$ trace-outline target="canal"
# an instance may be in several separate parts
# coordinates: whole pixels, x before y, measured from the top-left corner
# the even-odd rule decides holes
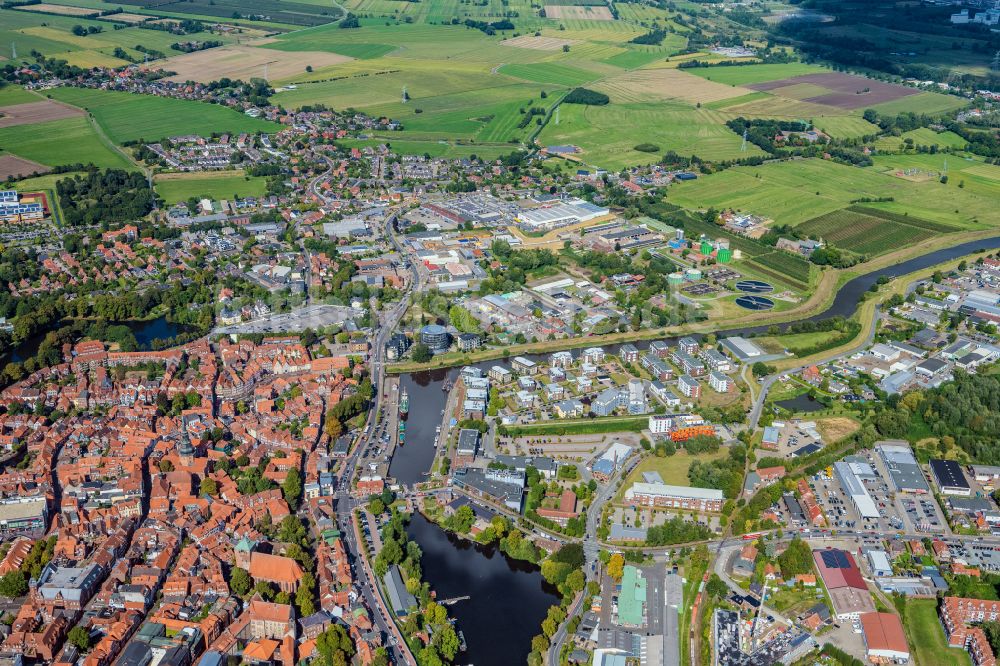
[[[470,599],[459,601],[448,608],[449,616],[457,619],[456,630],[463,632],[467,646],[466,652],[456,658],[455,663],[479,666],[507,666],[524,663],[531,649],[531,639],[540,632],[540,628],[550,606],[559,602],[560,596],[554,587],[545,582],[537,565],[510,559],[495,546],[483,546],[460,538],[441,529],[418,513],[414,513],[407,528],[408,536],[418,543],[423,553],[421,561],[423,578],[441,600],[469,595]]]
[[[435,428],[440,424],[447,397],[442,388],[446,380],[453,384],[461,368],[455,367],[404,375],[399,379],[410,395],[410,409],[407,422],[406,445],[398,448],[391,462],[389,472],[392,477],[404,484],[413,484],[424,480],[434,458]],[[956,259],[981,249],[1000,249],[1000,237],[994,237],[938,250],[903,262],[856,277],[843,285],[826,311],[799,321],[819,321],[836,316],[847,317],[853,315],[863,294],[882,277],[893,277],[910,273],[950,260]],[[759,335],[768,332],[769,326],[763,325],[718,331],[718,337]],[[815,401],[805,405],[809,398],[795,398],[800,408],[794,411],[813,411],[824,408]],[[498,359],[474,364],[484,370],[497,364],[510,368],[509,359]],[[616,353],[621,344],[602,345],[608,353]],[[528,358],[538,361],[548,356],[541,354],[527,354]],[[581,341],[580,349],[600,343],[596,341]],[[635,346],[642,350],[648,349],[648,342],[635,342]],[[778,326],[783,329],[795,322]],[[664,338],[670,343],[677,338]]]

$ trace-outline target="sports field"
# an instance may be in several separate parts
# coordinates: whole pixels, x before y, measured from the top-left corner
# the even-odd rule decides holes
[[[192,133],[206,135],[216,132],[274,132],[280,130],[281,126],[267,121],[251,118],[237,111],[221,106],[193,101],[97,90],[65,87],[49,91],[53,98],[85,109],[90,112],[113,142],[120,143],[142,139],[155,141],[169,136]]]
[[[235,171],[160,174],[155,177],[155,191],[170,205],[193,197],[217,200],[230,200],[237,197],[262,196],[266,191],[266,178],[248,176],[241,170]]]

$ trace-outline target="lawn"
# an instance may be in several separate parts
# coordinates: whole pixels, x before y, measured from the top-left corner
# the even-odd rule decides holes
[[[661,457],[650,455],[641,460],[622,485],[622,492],[636,482],[641,482],[643,472],[658,472],[667,485],[690,486],[687,474],[689,467],[694,460],[709,461],[719,459],[728,455],[728,449],[721,447],[719,451],[713,454],[691,456],[681,447],[673,456]]]
[[[904,622],[908,644],[912,651],[917,666],[937,666],[941,664],[956,664],[960,666],[970,666],[971,661],[965,649],[948,647],[943,628],[938,617],[936,599],[909,599],[904,606],[905,610]]]
[[[263,120],[251,118],[237,111],[225,107],[200,102],[126,93],[74,88],[58,88],[49,92],[54,98],[88,110],[112,140],[119,144],[140,139],[155,141],[171,136],[191,133],[205,135],[223,132],[275,132],[281,129],[280,125]]]
[[[100,167],[134,168],[125,158],[104,143],[85,117],[77,117],[36,124],[0,128],[0,148],[24,158],[50,166],[54,166],[78,163],[92,163]]]
[[[191,197],[201,198],[206,197],[213,200],[230,199],[235,197],[262,196],[266,191],[266,178],[246,176],[243,171],[222,171],[212,172],[162,174],[155,177],[155,190],[169,205],[186,200]]]

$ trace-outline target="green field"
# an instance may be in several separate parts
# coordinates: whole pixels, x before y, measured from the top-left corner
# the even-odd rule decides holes
[[[908,643],[916,662],[916,666],[936,666],[940,664],[955,664],[959,666],[971,666],[971,661],[965,649],[949,647],[937,611],[937,599],[908,599],[905,604],[904,626],[906,631]]]
[[[936,132],[929,128],[920,128],[904,133],[900,136],[888,136],[879,138],[874,145],[879,151],[890,152],[900,151],[904,148],[906,139],[911,139],[914,146],[937,146],[941,148],[964,149],[967,142],[960,136],[950,131]]]
[[[388,44],[370,43],[330,43],[324,40],[320,45],[309,40],[287,41],[280,40],[264,45],[268,48],[286,51],[328,51],[358,59],[366,60],[378,58],[394,51],[396,47]],[[308,48],[311,44],[318,48]]]
[[[177,40],[177,36],[165,31],[128,27],[117,29],[112,22],[68,16],[63,16],[0,8],[0,56],[10,57],[10,46],[15,44],[20,62],[32,62],[31,52],[36,51],[50,57],[62,58],[73,65],[84,67],[99,65],[121,66],[129,63],[114,56],[115,47],[120,47],[140,62],[144,56],[133,48],[138,45],[170,55],[177,53],[169,48]],[[235,41],[235,37],[205,33],[193,33],[187,38],[197,40],[220,40],[227,43]],[[100,33],[83,36],[74,35],[71,30],[77,25],[102,29]],[[113,9],[119,5],[105,4],[99,9]],[[77,5],[77,3],[64,2],[55,4]],[[141,7],[127,7],[130,12]]]
[[[882,115],[895,115],[901,113],[910,112],[928,114],[938,114],[956,110],[968,105],[969,101],[963,98],[955,96],[929,92],[922,92],[895,100],[871,106]]]
[[[595,73],[558,63],[533,63],[531,64],[517,64],[505,65],[498,69],[500,73],[527,81],[571,87],[580,85],[599,77]]]
[[[154,141],[170,136],[185,134],[209,135],[214,132],[275,132],[281,129],[280,125],[262,120],[251,118],[237,111],[222,106],[192,101],[126,93],[63,87],[48,92],[54,98],[88,110],[111,139],[119,144],[140,139]]]
[[[719,83],[738,86],[773,81],[808,74],[831,71],[822,67],[803,63],[788,63],[786,64],[766,64],[720,67],[702,67],[685,69],[685,71]]]
[[[19,85],[8,84],[0,88],[0,107],[9,106],[40,101],[43,99],[36,94],[26,90]]]
[[[955,228],[907,216],[900,216],[861,206],[852,206],[807,221],[797,226],[797,230],[810,237],[819,237],[839,248],[862,254],[876,255],[908,245],[915,244],[938,235],[955,231]]]
[[[548,123],[537,140],[544,145],[570,144],[580,146],[583,150],[581,157],[586,163],[611,169],[650,163],[657,159],[657,155],[635,151],[634,146],[643,143],[651,143],[660,147],[661,153],[672,150],[682,155],[696,154],[706,159],[717,160],[763,154],[756,146],[750,146],[747,152],[741,152],[741,139],[724,125],[724,119],[716,112],[705,109],[696,109],[680,102],[665,102],[656,104],[612,104],[605,106],[561,105],[557,125],[554,119]]]
[[[237,197],[260,196],[266,194],[266,178],[246,176],[243,171],[237,172],[203,172],[187,174],[163,174],[155,179],[155,189],[168,205],[187,200],[192,197],[219,200],[229,200]]]
[[[104,143],[86,117],[77,117],[36,124],[0,128],[0,149],[13,153],[21,157],[49,166],[80,163],[85,164],[92,163],[101,167],[134,168],[123,156]]]
[[[858,198],[893,197],[895,201],[868,205],[875,208],[965,228],[979,228],[984,222],[999,223],[995,202],[995,186],[977,183],[977,187],[958,188],[958,178],[953,177],[946,186],[934,179],[923,182],[915,182],[886,173],[886,162],[877,159],[875,168],[859,168],[814,158],[750,167],[737,167],[672,186],[668,196],[672,203],[691,209],[732,208],[769,217],[779,224],[798,224],[845,207]],[[939,164],[942,156],[918,156],[937,159]]]
[[[814,120],[816,128],[836,139],[848,139],[877,134],[879,130],[878,126],[871,123],[858,116],[848,116],[824,116]]]

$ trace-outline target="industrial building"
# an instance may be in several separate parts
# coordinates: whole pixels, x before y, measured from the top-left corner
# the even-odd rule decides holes
[[[530,231],[542,231],[592,220],[609,214],[609,210],[580,199],[569,199],[552,204],[521,210],[516,218],[519,225]]]
[[[813,552],[815,565],[829,593],[836,617],[840,619],[856,618],[862,614],[876,611],[870,594],[855,560],[849,552],[832,548]]]
[[[862,614],[860,618],[866,649],[866,655],[874,663],[899,660],[895,663],[909,660],[910,654],[902,624],[898,616],[890,613],[871,612]]]
[[[875,519],[879,517],[877,506],[865,487],[861,479],[866,476],[874,477],[874,472],[867,463],[839,461],[833,464],[835,475],[854,505],[859,514],[863,518]]]
[[[652,506],[701,511],[720,511],[725,501],[723,491],[715,489],[675,486],[662,483],[635,483],[625,492],[624,499],[625,503],[634,506]]]
[[[905,443],[894,443],[884,442],[875,447],[876,452],[880,455],[886,467],[893,485],[897,492],[907,492],[921,494],[929,493],[930,489],[922,471],[917,462],[910,447]]]
[[[930,465],[934,480],[942,493],[948,495],[970,496],[971,492],[971,487],[959,463],[953,460],[931,459]]]

